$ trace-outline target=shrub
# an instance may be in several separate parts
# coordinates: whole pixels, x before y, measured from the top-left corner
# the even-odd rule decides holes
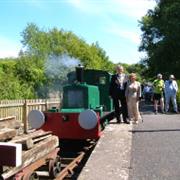
[[[178,89],[177,96],[177,103],[180,110],[180,80],[177,80],[179,91]]]

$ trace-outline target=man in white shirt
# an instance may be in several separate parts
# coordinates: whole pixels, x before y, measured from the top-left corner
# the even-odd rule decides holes
[[[178,86],[176,80],[175,82],[175,78],[174,75],[170,75],[169,80],[168,79],[165,83],[165,111],[168,112],[169,110],[169,104],[171,99],[173,106],[173,108],[175,113],[178,113],[178,111],[176,99],[176,95],[178,90]]]
[[[125,95],[125,91],[128,79],[128,77],[125,73],[124,75],[124,68],[120,65],[119,64],[116,68],[116,74],[115,74],[112,76],[110,85],[109,94],[110,96],[113,100],[114,105],[115,109],[115,114],[117,121],[117,123],[120,123],[121,121],[120,116],[121,111],[122,113],[124,123],[129,124],[128,117],[127,104]]]

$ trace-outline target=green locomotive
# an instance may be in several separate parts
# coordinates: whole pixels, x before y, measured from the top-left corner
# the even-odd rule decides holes
[[[62,108],[58,110],[56,109],[52,109],[44,113],[46,118],[41,128],[45,130],[51,131],[61,139],[96,139],[100,137],[102,130],[108,122],[110,120],[114,117],[113,106],[111,98],[109,96],[109,87],[111,79],[111,74],[105,71],[100,70],[88,69],[84,70],[83,66],[77,66],[75,72],[68,73],[68,80],[69,84],[63,87],[63,93]]]

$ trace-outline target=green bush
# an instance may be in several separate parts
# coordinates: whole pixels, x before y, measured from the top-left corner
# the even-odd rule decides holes
[[[180,108],[180,80],[177,80],[179,91],[178,89],[177,98],[178,107]]]

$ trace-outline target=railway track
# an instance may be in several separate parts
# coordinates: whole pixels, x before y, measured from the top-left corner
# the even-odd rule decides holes
[[[31,180],[38,180],[36,179],[43,180],[47,179],[49,180],[53,180],[51,179],[58,180],[64,180],[77,179],[78,176],[80,172],[88,158],[95,146],[97,141],[88,140],[86,141],[73,141],[69,142],[69,141],[60,142],[60,151],[57,162],[51,162],[55,164],[53,169],[50,172],[48,167],[50,166],[53,167],[50,165],[46,165],[40,168],[36,171],[35,170],[35,174],[36,176]]]
[[[69,179],[73,176],[74,172],[74,169],[77,168],[80,163],[84,157],[85,156],[85,152],[81,152],[76,158],[61,158],[61,160],[62,166],[61,164],[62,169],[60,173],[59,173],[55,179],[56,180],[61,180],[65,178]]]
[[[57,176],[56,180],[61,179],[76,179],[78,176],[81,170],[89,157],[97,142],[98,141],[88,140],[86,141],[73,141],[70,143],[68,141],[66,142],[60,143],[60,147],[62,151],[60,151],[61,160],[62,164],[62,170],[58,176]],[[70,145],[68,144],[72,144]]]

